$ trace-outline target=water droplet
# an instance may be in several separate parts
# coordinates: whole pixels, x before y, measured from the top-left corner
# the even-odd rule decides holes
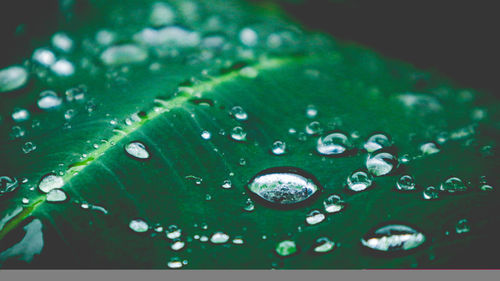
[[[226,234],[222,232],[216,232],[211,236],[210,241],[211,242],[215,244],[221,244],[225,243],[229,240],[229,236]]]
[[[180,228],[179,228],[175,225],[171,225],[167,227],[166,234],[167,238],[172,239],[176,239],[180,237],[182,233]]]
[[[30,142],[25,142],[27,143],[24,143],[22,147],[22,151],[26,154],[27,154],[35,150],[37,147],[34,143]]]
[[[135,232],[139,233],[143,233],[148,231],[149,230],[149,226],[143,219],[137,218],[139,219],[134,219],[130,221],[129,226],[129,228]]]
[[[45,193],[47,193],[52,190],[55,189],[59,189],[63,187],[64,185],[64,181],[62,177],[52,173],[45,175],[41,180],[38,185],[39,190]]]
[[[185,242],[181,241],[177,241],[175,242],[171,245],[171,249],[175,251],[178,251],[184,248],[185,244]]]
[[[125,45],[113,46],[109,47],[101,54],[100,58],[103,63],[110,66],[127,64],[140,63],[146,61],[148,57],[148,54],[146,50],[138,46],[131,44],[127,44]]]
[[[27,70],[23,67],[19,66],[11,66],[0,70],[0,92],[7,92],[15,90],[25,85],[28,79],[28,74]]]
[[[256,31],[250,28],[245,28],[241,30],[239,34],[239,38],[242,44],[248,47],[252,47],[256,45],[258,42],[258,35]]]
[[[238,126],[235,126],[231,131],[231,138],[237,141],[244,141],[246,140],[246,136],[247,134],[242,127]]]
[[[335,213],[339,212],[343,209],[345,208],[346,204],[339,195],[332,194],[323,201],[324,208],[326,212],[331,213]]]
[[[240,245],[244,244],[244,240],[240,237],[237,237],[233,239],[232,242],[232,243],[236,245]]]
[[[449,192],[447,193],[463,192],[467,190],[467,186],[464,184],[462,180],[456,177],[452,177],[450,178],[449,178],[444,182],[440,185],[440,191]]]
[[[396,184],[396,188],[399,190],[406,191],[414,190],[415,188],[415,181],[413,177],[409,175],[402,175],[398,180]]]
[[[371,174],[375,176],[383,176],[388,174],[392,172],[394,168],[398,166],[398,161],[396,157],[388,152],[379,151],[375,153],[368,156],[366,162],[366,167]]]
[[[425,188],[423,192],[423,198],[426,200],[435,200],[439,199],[439,193],[436,187],[432,186],[429,186]]]
[[[133,141],[125,145],[125,150],[127,154],[137,159],[145,160],[150,158],[150,155],[145,145],[142,143],[138,141]]]
[[[135,41],[148,46],[158,46],[170,48],[184,48],[195,47],[199,45],[201,40],[199,33],[179,26],[169,26],[159,29],[146,28],[139,32],[134,35],[133,37]]]
[[[419,149],[424,155],[429,155],[437,153],[440,151],[439,145],[433,142],[427,142],[429,143],[425,143],[420,146]]]
[[[73,47],[73,40],[66,34],[62,32],[58,32],[53,35],[51,39],[52,45],[57,49],[61,51],[66,53],[71,51]]]
[[[50,66],[50,68],[56,75],[64,77],[70,76],[74,74],[75,70],[74,65],[69,61],[65,59],[60,59]]]
[[[50,66],[55,63],[56,59],[56,57],[53,52],[48,49],[44,48],[38,48],[33,52],[32,57],[33,61],[44,66]]]
[[[313,225],[317,224],[321,222],[325,219],[325,215],[318,210],[314,210],[309,213],[308,213],[306,217],[306,221],[309,225]]]
[[[224,180],[224,181],[222,185],[222,188],[226,189],[230,189],[232,186],[232,184],[230,180],[228,179]]]
[[[318,153],[322,155],[333,156],[340,156],[345,154],[349,151],[351,147],[351,143],[346,135],[340,132],[332,132],[318,138],[316,148]]]
[[[20,126],[16,126],[18,125],[12,127],[10,135],[12,139],[24,137],[26,134],[26,130]]]
[[[201,134],[201,137],[206,140],[209,140],[211,137],[211,133],[208,131],[204,130]]]
[[[266,202],[278,206],[288,206],[307,201],[317,194],[321,187],[314,176],[300,169],[291,167],[281,167],[263,170],[250,180],[247,187],[250,192],[258,198],[262,199]]]
[[[199,242],[206,242],[210,239],[206,236],[204,235],[202,235],[199,240],[201,241]]]
[[[480,189],[482,191],[490,192],[495,190],[494,189],[493,186],[492,186],[488,184],[481,184]]]
[[[296,253],[297,253],[298,249],[295,242],[290,240],[286,240],[279,242],[276,247],[275,250],[278,255],[284,257],[292,255]]]
[[[110,30],[102,29],[98,31],[95,36],[95,39],[97,43],[103,46],[107,46],[115,42],[116,38],[116,34]]]
[[[467,219],[460,219],[455,226],[455,230],[457,234],[462,234],[470,232],[470,226]]]
[[[11,115],[12,119],[16,122],[22,122],[30,119],[30,112],[27,110],[23,108],[15,108]]]
[[[51,189],[47,194],[46,201],[49,202],[62,202],[66,200],[67,198],[67,196],[65,192],[61,189]]]
[[[52,110],[57,108],[61,105],[63,100],[53,91],[51,90],[47,90],[40,93],[39,98],[37,102],[39,108],[43,110]]]
[[[68,102],[77,101],[82,101],[85,99],[85,95],[87,92],[87,87],[84,85],[79,85],[79,86],[67,89],[65,92],[66,99]]]
[[[369,249],[384,252],[400,252],[414,249],[422,245],[426,241],[426,237],[420,232],[406,225],[391,224],[369,231],[361,240],[361,244]]]
[[[28,198],[22,198],[21,203],[22,201],[22,204],[26,205],[30,203],[28,202],[30,202]]]
[[[231,109],[230,113],[235,119],[240,121],[244,121],[248,119],[248,115],[241,106],[235,106]]]
[[[176,258],[172,258],[167,264],[168,267],[172,269],[177,269],[182,268],[183,264],[180,259]]]
[[[19,183],[17,179],[16,178],[12,178],[8,176],[0,176],[0,197],[2,197],[2,196],[13,192],[19,187]]]
[[[305,129],[306,133],[310,135],[316,135],[321,133],[322,129],[320,123],[317,121],[313,121],[307,125]]]
[[[313,105],[308,105],[306,108],[306,116],[309,118],[315,118],[317,116],[318,112],[317,108]]]
[[[312,248],[313,252],[324,254],[322,253],[327,253],[335,249],[336,244],[332,241],[326,237],[319,237],[315,242]]]
[[[150,16],[149,17],[149,23],[153,26],[157,26],[155,27],[171,24],[174,22],[175,18],[175,13],[173,9],[167,4],[162,2],[157,2],[153,4]]]
[[[364,171],[360,170],[357,170],[352,173],[347,179],[347,188],[350,190],[357,192],[363,191],[372,186],[373,182],[372,176]]]
[[[253,202],[249,197],[245,203],[245,207],[244,205],[243,209],[248,212],[252,212],[255,208],[255,206]]]
[[[285,153],[286,151],[286,143],[282,141],[278,140],[272,144],[272,148],[271,150],[274,155],[281,155]]]
[[[367,152],[371,153],[375,151],[386,147],[390,147],[392,144],[390,137],[385,134],[381,133],[376,133],[372,135],[371,135],[364,144],[364,148],[365,148]]]
[[[73,109],[68,109],[64,114],[64,118],[67,120],[69,120],[73,118],[75,114],[75,110]]]

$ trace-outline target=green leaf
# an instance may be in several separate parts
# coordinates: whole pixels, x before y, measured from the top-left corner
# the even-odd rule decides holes
[[[29,80],[22,87],[2,94],[1,148],[2,169],[0,175],[18,179],[19,188],[0,197],[0,264],[6,268],[166,268],[180,265],[184,268],[330,268],[497,267],[499,263],[488,256],[500,249],[495,241],[498,228],[498,192],[481,191],[482,176],[494,189],[497,181],[498,100],[490,95],[458,87],[445,78],[415,69],[410,65],[392,60],[355,45],[338,42],[326,35],[304,31],[272,6],[253,6],[244,1],[172,1],[166,6],[140,1],[91,2],[85,18],[77,13],[68,15],[72,20],[60,26],[74,44],[66,49],[64,37],[43,38],[33,42],[35,48],[48,48],[74,65],[74,75],[64,65],[46,67],[27,57],[17,62],[29,70]],[[318,195],[299,207],[288,209],[272,208],[256,200],[252,211],[245,210],[249,200],[255,199],[244,186],[259,172],[274,167],[293,167],[309,172],[322,186]],[[391,153],[410,160],[389,175],[374,178],[375,187],[352,194],[345,187],[346,179],[353,171],[364,168],[368,153],[362,149],[364,141],[375,132],[384,132],[390,136],[394,145]],[[374,255],[363,250],[359,240],[377,224],[398,220],[415,226],[426,235],[428,243],[414,251],[395,256]],[[342,157],[327,157],[316,153],[317,137],[332,130],[344,131],[357,150]],[[423,200],[422,190],[429,185],[438,186],[452,175],[466,182],[468,192],[440,195],[439,200]],[[327,215],[325,220],[315,225],[306,224],[306,214],[316,209],[324,213],[323,201],[331,194],[340,194],[348,206],[340,212]],[[62,203],[51,203],[38,186],[43,177],[51,173],[63,177],[63,188],[69,199]],[[309,250],[320,236],[336,242],[336,249],[323,255],[312,255]],[[45,90],[53,90],[63,101],[59,107],[44,110],[38,96]],[[402,174],[412,174],[418,187],[416,192],[397,192],[396,182]],[[150,157],[140,160],[127,153],[125,147],[133,141],[142,143]],[[172,249],[174,242],[164,234],[172,224],[181,229],[180,241],[186,244],[178,252]],[[275,251],[278,244],[287,240],[295,241],[294,255],[279,257]],[[11,119],[15,108],[27,108],[31,113],[29,120],[17,122]],[[130,223],[139,217],[152,228],[143,233],[131,231]],[[423,153],[418,147],[430,141],[440,142],[440,151],[434,154]],[[230,236],[228,243],[218,244],[204,241],[218,231]],[[271,148],[277,139],[286,143],[285,154],[274,155]],[[457,234],[455,224],[466,218],[471,231]],[[240,126],[246,134],[245,138],[231,138],[234,128]],[[240,105],[248,118],[238,118],[231,109]],[[163,24],[175,28],[152,31],[150,26]],[[305,114],[311,104],[318,114]],[[243,244],[232,243],[234,238],[242,238]],[[139,223],[132,227],[139,230],[144,226]],[[170,19],[169,8],[175,17]]]

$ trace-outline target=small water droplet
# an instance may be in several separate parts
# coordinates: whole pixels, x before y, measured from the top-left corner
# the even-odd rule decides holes
[[[185,242],[181,241],[177,241],[175,242],[171,245],[171,249],[175,251],[178,251],[184,248],[185,244]]]
[[[171,6],[165,3],[161,2],[155,2],[152,7],[151,13],[149,17],[149,23],[153,26],[157,27],[159,26],[163,26],[174,23],[175,17],[175,13]]]
[[[313,105],[308,105],[306,108],[306,116],[309,118],[315,118],[317,116],[318,112],[317,108]]]
[[[224,180],[224,181],[222,185],[222,188],[226,189],[230,189],[232,186],[232,184],[230,180],[228,179]]]
[[[138,46],[131,44],[124,44],[126,45],[113,46],[109,47],[101,54],[100,58],[102,62],[106,65],[113,66],[118,65],[140,63],[146,61],[148,57],[148,54],[146,50]]]
[[[217,232],[213,234],[210,239],[210,242],[214,244],[221,244],[225,243],[229,240],[229,236],[226,234],[222,232]]]
[[[316,135],[321,133],[322,129],[320,123],[317,121],[313,121],[307,125],[305,129],[305,132],[309,135]]]
[[[239,38],[242,44],[248,47],[252,47],[256,45],[258,42],[258,35],[256,31],[252,29],[247,27],[247,28],[242,29],[239,34]]]
[[[414,190],[415,188],[415,182],[414,178],[410,175],[402,175],[398,180],[396,184],[396,188],[399,190],[406,191]]]
[[[0,70],[0,92],[7,92],[15,90],[24,86],[28,79],[28,74],[27,70],[23,67],[19,66],[11,66]]]
[[[68,109],[64,114],[64,118],[67,120],[69,120],[73,118],[75,114],[75,110],[73,109]]]
[[[307,214],[306,219],[307,224],[312,225],[314,225],[324,221],[325,217],[325,215],[318,210],[314,210]]]
[[[230,114],[230,115],[234,117],[235,119],[240,121],[244,121],[248,119],[248,115],[241,106],[235,106],[231,109]]]
[[[271,150],[274,155],[281,155],[285,153],[286,151],[286,143],[283,141],[278,140],[274,142],[273,142]]]
[[[232,243],[236,245],[240,245],[244,244],[244,240],[240,237],[237,237],[233,239],[232,242]]]
[[[79,85],[79,86],[67,89],[65,92],[65,96],[67,101],[69,102],[78,101],[83,101],[87,92],[87,87],[84,85]]]
[[[252,212],[255,208],[255,206],[253,202],[250,198],[248,198],[244,205],[243,209],[248,212]]]
[[[331,213],[335,213],[339,212],[343,209],[345,208],[346,204],[339,195],[332,194],[323,201],[324,208],[326,212]]]
[[[63,52],[70,52],[72,49],[74,44],[72,39],[66,34],[62,32],[57,32],[52,36],[51,41],[52,45],[57,49]]]
[[[172,239],[176,239],[180,237],[182,233],[180,228],[177,228],[179,227],[175,225],[171,225],[167,227],[166,234],[167,238]]]
[[[28,202],[30,202],[28,198],[22,198],[21,203],[22,201],[22,204],[26,205],[30,203]]]
[[[361,244],[369,249],[382,252],[401,252],[414,249],[422,245],[426,240],[425,235],[411,227],[405,225],[391,224],[369,231],[361,240]]]
[[[456,177],[452,177],[450,178],[449,178],[444,182],[440,185],[440,191],[451,193],[459,192],[463,192],[467,190],[467,186],[464,184],[462,180]]]
[[[69,61],[65,59],[60,59],[50,66],[50,68],[54,74],[58,75],[59,76],[65,77],[73,75],[75,72],[75,68],[73,64]]]
[[[312,248],[313,252],[315,253],[319,253],[324,254],[322,253],[327,253],[335,249],[336,244],[332,241],[326,237],[319,237],[315,242]]]
[[[332,132],[318,138],[317,143],[316,149],[318,153],[322,155],[333,156],[338,156],[345,155],[351,148],[351,143],[348,137],[344,134],[340,132]]]
[[[276,206],[288,206],[307,201],[313,197],[320,189],[320,185],[314,176],[300,169],[291,167],[281,167],[263,170],[250,180],[247,187],[250,192],[258,198],[262,199],[266,202]]]
[[[231,131],[231,138],[237,141],[239,141],[241,142],[246,140],[246,136],[247,134],[242,127],[238,126],[235,126]]]
[[[168,267],[172,269],[177,269],[182,268],[183,264],[181,260],[177,258],[172,258],[167,264]]]
[[[19,183],[17,179],[16,178],[12,178],[8,176],[0,176],[0,197],[2,197],[4,195],[14,192],[19,187]]]
[[[206,140],[209,140],[211,137],[211,133],[208,131],[204,130],[201,134],[201,137]]]
[[[62,202],[66,200],[67,198],[67,196],[65,192],[61,189],[51,189],[47,194],[46,201],[49,202]]]
[[[392,144],[391,140],[389,136],[383,133],[376,133],[372,135],[371,135],[364,144],[364,148],[365,148],[367,152],[371,153],[375,151],[386,147],[390,147]]]
[[[429,155],[434,154],[440,152],[440,148],[439,145],[433,142],[429,142],[422,144],[419,148],[419,150],[425,155]]]
[[[435,200],[439,199],[439,193],[436,187],[432,186],[429,186],[425,188],[423,192],[423,198],[426,200]]]
[[[138,218],[130,221],[129,226],[130,229],[135,232],[139,233],[143,233],[148,231],[149,229],[149,225],[142,219]]]
[[[455,226],[455,230],[457,234],[462,234],[470,232],[470,228],[471,229],[467,219],[460,219]]]
[[[398,161],[395,156],[387,152],[381,151],[377,151],[377,152],[368,156],[366,162],[366,167],[371,174],[375,176],[383,176],[388,174],[392,172],[394,168],[398,166]]]
[[[46,48],[38,48],[33,52],[32,56],[32,60],[37,63],[44,66],[50,66],[55,63],[56,59],[56,57],[54,53],[50,50]]]
[[[26,134],[26,130],[20,126],[16,126],[18,125],[14,126],[13,126],[11,130],[10,136],[15,139],[16,138],[20,138],[25,136]]]
[[[295,242],[290,240],[286,240],[279,242],[276,247],[275,250],[278,255],[284,257],[292,255],[296,253],[297,253],[298,249]]]
[[[23,108],[15,108],[11,115],[12,119],[16,122],[22,122],[30,119],[30,112],[27,110]]]
[[[240,68],[239,74],[244,77],[249,78],[255,78],[257,77],[259,73],[257,69],[253,67],[249,66],[245,67],[244,66],[241,70]]]
[[[150,158],[150,155],[145,145],[142,143],[138,141],[133,141],[125,145],[125,150],[127,154],[137,159],[145,160]]]
[[[494,191],[494,190],[493,186],[492,186],[488,184],[481,184],[480,186],[480,190],[483,191],[489,192]]]
[[[362,170],[357,170],[352,173],[347,179],[347,188],[350,190],[357,192],[363,191],[372,186],[373,183],[373,179],[371,175]]]
[[[53,91],[51,90],[47,90],[40,93],[39,98],[37,102],[38,107],[43,110],[52,110],[57,108],[61,105],[63,100]]]

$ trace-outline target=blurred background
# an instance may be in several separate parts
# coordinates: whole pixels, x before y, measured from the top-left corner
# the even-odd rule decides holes
[[[272,2],[280,6],[290,15],[309,29],[328,32],[338,39],[356,42],[378,51],[386,56],[409,62],[422,69],[436,70],[454,80],[462,87],[469,87],[490,92],[497,95],[500,90],[500,86],[497,80],[499,58],[498,51],[500,46],[497,42],[499,22],[495,2],[486,0],[466,1],[436,0],[421,0],[417,1],[401,0],[251,0],[260,3]],[[16,63],[19,57],[26,56],[32,49],[31,42],[37,38],[50,35],[60,21],[70,21],[72,16],[87,17],[92,5],[92,0],[2,0],[0,6],[0,68]]]

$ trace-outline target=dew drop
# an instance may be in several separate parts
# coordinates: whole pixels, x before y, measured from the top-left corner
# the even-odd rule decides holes
[[[232,184],[230,180],[228,179],[224,180],[224,181],[222,185],[222,188],[226,189],[230,189],[232,186]]]
[[[172,239],[176,239],[180,237],[182,233],[180,228],[179,228],[175,225],[171,225],[167,227],[166,234],[167,238]]]
[[[15,108],[11,115],[12,119],[16,122],[21,122],[29,120],[30,116],[30,112],[26,109],[22,108]]]
[[[428,155],[434,154],[440,152],[440,150],[439,145],[433,142],[427,142],[429,143],[425,143],[420,146],[419,149],[423,155]]]
[[[23,67],[19,66],[11,66],[0,70],[0,92],[7,92],[15,90],[25,85],[28,79],[28,74],[27,70]]]
[[[307,214],[306,219],[307,224],[312,225],[314,225],[320,223],[325,220],[325,215],[318,210],[314,210]]]
[[[37,146],[33,143],[31,142],[27,142],[23,144],[22,149],[23,153],[27,154],[35,150],[36,150]]]
[[[467,219],[460,219],[455,226],[455,230],[457,234],[462,234],[470,232],[470,226]]]
[[[360,170],[357,170],[352,173],[347,179],[347,188],[352,191],[357,192],[363,191],[372,186],[373,182],[373,180],[372,176],[364,171]]]
[[[119,65],[127,64],[140,63],[146,61],[148,57],[148,54],[146,50],[138,46],[131,44],[124,44],[126,45],[113,46],[109,47],[101,54],[100,58],[102,62],[106,65],[112,66]]]
[[[282,141],[278,140],[272,144],[272,146],[271,150],[274,155],[281,155],[285,153],[286,151],[286,143]]]
[[[490,192],[495,190],[494,189],[493,186],[490,185],[485,183],[486,184],[481,184],[480,189],[482,191]]]
[[[201,137],[206,140],[209,140],[211,137],[211,133],[208,131],[204,130],[201,134]]]
[[[40,93],[39,98],[37,102],[38,107],[43,110],[49,111],[57,108],[61,105],[63,101],[54,91],[50,90],[47,90]]]
[[[96,42],[102,46],[107,46],[115,42],[116,38],[116,34],[110,30],[102,29],[96,33],[95,38]]]
[[[0,197],[2,197],[4,195],[14,192],[19,187],[19,183],[17,179],[16,178],[12,178],[8,176],[0,176]]]
[[[391,224],[376,229],[369,232],[361,238],[361,244],[369,249],[382,252],[401,252],[414,249],[422,245],[426,241],[426,237],[420,232],[406,225]]]
[[[52,173],[45,175],[41,180],[38,185],[39,190],[45,193],[47,193],[52,190],[55,189],[59,189],[63,187],[64,185],[64,181],[62,177]]]
[[[332,241],[326,237],[319,237],[315,242],[312,248],[313,252],[324,254],[322,253],[327,253],[335,249],[336,244]]]
[[[415,188],[415,181],[413,177],[409,175],[402,175],[398,180],[396,184],[396,188],[399,190],[406,191],[414,190]]]
[[[312,198],[320,190],[320,186],[317,180],[310,174],[300,169],[291,167],[281,167],[263,170],[250,180],[247,187],[250,192],[258,198],[262,199],[266,202],[278,206],[289,206],[306,201]]]
[[[322,155],[333,156],[339,156],[343,155],[347,153],[351,147],[351,143],[346,135],[342,133],[338,132],[332,132],[318,138],[317,143],[316,149],[318,153]]]
[[[69,61],[65,59],[60,59],[50,66],[50,69],[57,75],[63,77],[71,76],[75,73],[75,69],[73,64]]]
[[[346,204],[339,195],[332,194],[323,201],[324,208],[327,213],[335,213],[339,212],[343,209],[344,209]]]
[[[298,249],[295,242],[290,240],[286,240],[279,242],[276,247],[275,250],[278,255],[284,257],[292,255],[296,253],[297,253]]]
[[[426,200],[435,200],[439,199],[439,193],[436,187],[432,186],[429,186],[425,188],[423,192],[423,198]]]
[[[141,31],[133,36],[135,41],[148,46],[158,46],[170,48],[183,48],[194,47],[199,45],[201,40],[199,33],[194,31],[189,30],[179,26],[168,26],[163,28],[159,29],[146,28]],[[146,55],[147,58],[147,52]]]
[[[231,131],[231,138],[237,141],[239,141],[241,142],[246,140],[246,136],[247,134],[242,127],[238,126],[235,126]]]
[[[52,189],[47,193],[47,197],[46,198],[47,202],[51,202],[53,203],[58,202],[62,202],[66,200],[67,198],[67,196],[65,192],[61,189]]]
[[[257,69],[253,67],[248,66],[243,68],[239,71],[239,73],[240,75],[247,78],[255,78],[257,77],[259,73]]]
[[[213,234],[210,239],[210,242],[214,244],[222,244],[226,243],[229,239],[229,236],[226,234],[222,232],[217,232]]]
[[[239,38],[242,44],[248,47],[252,47],[256,45],[258,42],[258,35],[256,31],[250,28],[245,28],[241,30],[239,34]]]
[[[255,208],[255,206],[252,200],[249,197],[245,203],[245,204],[243,208],[244,210],[248,212],[252,212]]]
[[[149,225],[142,219],[132,219],[129,224],[129,228],[133,231],[139,233],[143,233],[148,231],[149,229]]]
[[[371,135],[364,144],[364,148],[365,148],[367,152],[371,153],[375,151],[386,147],[391,147],[392,143],[390,139],[386,134],[381,133],[378,133]]]
[[[32,59],[37,63],[44,66],[50,66],[55,63],[56,59],[56,57],[53,52],[48,49],[44,48],[39,48],[34,51],[32,55]]]
[[[21,203],[22,201],[22,204],[26,205],[30,203],[28,202],[30,202],[28,198],[22,198]]]
[[[162,2],[157,2],[153,4],[151,13],[149,17],[149,21],[152,26],[162,26],[166,25],[171,24],[174,22],[175,18],[175,13],[171,7],[167,4]]]
[[[371,174],[375,176],[383,176],[388,174],[392,172],[395,167],[397,167],[398,161],[396,157],[388,152],[384,152],[380,151],[375,153],[368,156],[366,162],[366,167]]]
[[[463,192],[467,190],[467,186],[464,184],[462,180],[456,177],[451,177],[441,184],[439,190],[445,192],[452,193],[459,192]]]
[[[184,248],[185,244],[185,242],[181,241],[177,241],[175,242],[171,245],[171,249],[175,251],[178,251]]]
[[[316,135],[320,133],[321,133],[322,129],[320,123],[317,121],[313,121],[307,125],[305,129],[306,133],[309,135]]]
[[[241,106],[235,106],[231,109],[230,113],[235,119],[240,121],[244,121],[248,119],[248,115]]]
[[[232,243],[236,245],[240,245],[244,244],[244,240],[242,238],[238,237],[236,239],[235,237],[232,241]]]
[[[125,145],[125,150],[127,154],[137,159],[145,160],[150,158],[150,155],[145,145],[142,143],[138,141],[133,141]]]
[[[66,53],[71,51],[73,47],[73,40],[66,34],[62,32],[58,32],[53,35],[51,39],[52,45],[57,49],[61,51]]]
[[[306,108],[306,116],[309,118],[315,118],[317,116],[318,112],[317,108],[313,105],[308,105]]]

